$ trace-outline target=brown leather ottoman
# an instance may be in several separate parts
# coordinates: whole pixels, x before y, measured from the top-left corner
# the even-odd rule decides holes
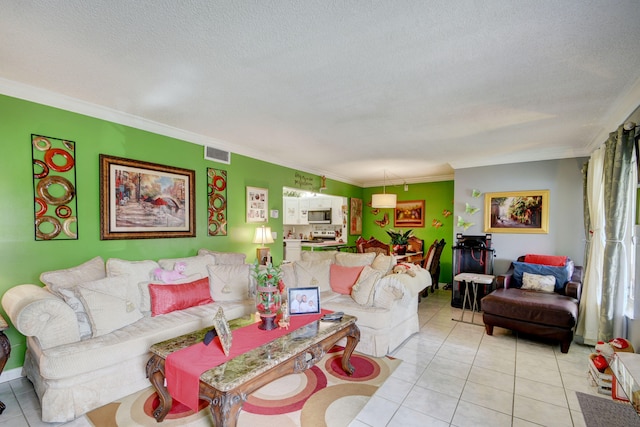
[[[573,329],[577,323],[578,311],[578,300],[561,294],[526,290],[515,288],[501,288],[494,291],[481,300],[481,307],[487,335],[492,335],[494,326],[502,327],[526,334],[530,334],[548,339],[560,341],[562,353],[567,353],[573,338]]]

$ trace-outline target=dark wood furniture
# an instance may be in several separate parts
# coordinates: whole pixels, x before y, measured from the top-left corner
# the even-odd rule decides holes
[[[4,331],[8,329],[8,325],[5,319],[0,315],[0,374],[1,374],[10,356],[11,350],[11,345],[9,340]],[[6,407],[4,403],[0,401],[0,414],[2,414]]]
[[[422,253],[423,251],[424,245],[424,241],[414,236],[410,236],[408,239],[407,249],[407,253]]]
[[[440,260],[442,252],[447,242],[442,238],[439,242],[436,238],[423,258],[423,268],[429,271],[432,281],[432,285],[424,290],[422,296],[426,297],[430,288],[432,294],[438,287],[440,272]]]
[[[413,255],[409,255],[398,260],[398,263],[408,263],[422,266],[424,262],[425,257],[425,253],[420,253]]]
[[[208,402],[215,426],[220,427],[234,427],[243,404],[249,394],[274,380],[289,374],[301,372],[313,366],[342,338],[348,339],[342,357],[342,368],[349,376],[355,371],[350,362],[350,357],[360,339],[360,333],[354,316],[345,315],[340,322],[328,322],[316,321],[300,329],[294,330],[284,336],[230,360],[205,372],[200,376],[199,397]],[[150,350],[152,355],[146,366],[147,376],[158,393],[159,405],[153,412],[155,419],[161,423],[172,407],[172,398],[164,385],[165,375],[165,360],[169,354],[202,341],[205,335],[211,328],[204,329],[153,345]],[[229,321],[232,330],[241,326],[242,320]]]
[[[371,252],[380,253],[386,255],[390,255],[390,248],[389,244],[380,241],[372,237],[368,240],[366,240],[361,237],[360,236],[356,242],[357,252],[360,253],[367,253]]]

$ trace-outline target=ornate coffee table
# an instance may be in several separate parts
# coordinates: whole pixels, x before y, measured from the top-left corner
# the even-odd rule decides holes
[[[313,366],[342,338],[346,338],[347,342],[342,357],[342,369],[349,375],[353,374],[354,369],[350,362],[350,357],[360,339],[360,332],[355,323],[357,319],[346,314],[339,322],[316,321],[226,362],[205,372],[200,376],[199,397],[208,402],[215,426],[235,426],[243,404],[249,394],[274,380],[289,374],[301,372]],[[212,328],[207,328],[153,345],[150,350],[153,355],[147,363],[146,372],[151,383],[159,394],[159,405],[154,411],[153,415],[158,422],[162,422],[172,406],[172,398],[165,386],[165,362],[167,355],[202,341],[206,332]],[[245,325],[247,320],[237,319],[229,322],[230,328],[233,330]]]

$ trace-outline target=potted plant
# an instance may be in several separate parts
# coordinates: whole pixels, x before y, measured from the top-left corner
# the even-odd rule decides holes
[[[410,229],[403,233],[399,231],[391,230],[386,230],[386,232],[391,238],[391,244],[393,248],[393,251],[395,254],[402,255],[406,254],[407,244],[408,246],[408,240],[411,235],[412,229]]]

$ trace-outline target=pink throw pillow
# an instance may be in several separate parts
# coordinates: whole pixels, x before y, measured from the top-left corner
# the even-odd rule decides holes
[[[173,311],[184,309],[195,306],[207,304],[213,302],[209,289],[209,277],[183,284],[149,284],[152,316],[169,313]]]
[[[552,266],[558,266],[562,267],[566,265],[567,260],[567,256],[556,256],[546,255],[530,254],[526,254],[525,257],[524,262],[527,263],[543,265]]]
[[[352,288],[356,282],[364,266],[347,267],[335,264],[331,264],[330,269],[330,283],[332,290],[338,293],[350,296]]]

